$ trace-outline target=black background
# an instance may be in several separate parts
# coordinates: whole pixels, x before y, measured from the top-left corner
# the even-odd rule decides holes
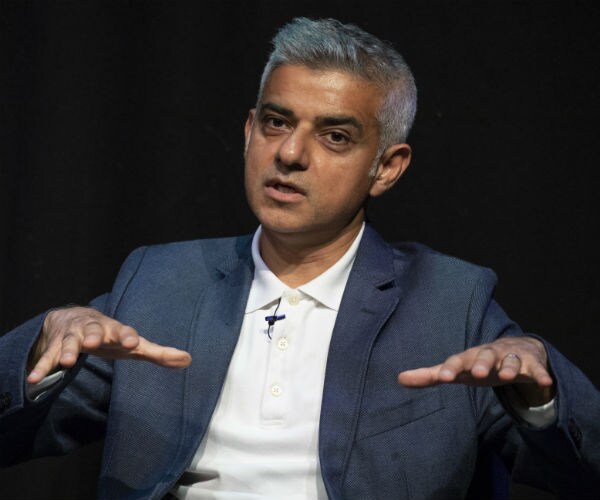
[[[252,1],[55,1],[0,1],[0,331],[4,332],[47,308],[67,303],[84,303],[108,289],[124,257],[138,245],[254,231],[257,222],[247,208],[242,185],[243,122],[256,97],[258,81],[275,29],[296,15],[331,17],[353,22],[395,44],[413,69],[419,89],[419,112],[409,141],[414,151],[413,163],[397,187],[369,207],[371,221],[389,240],[415,240],[495,270],[499,277],[496,299],[525,330],[543,334],[599,385],[597,317],[599,305],[597,250],[599,193],[596,159],[600,90],[599,85],[600,9],[595,2],[505,1]],[[40,460],[0,472],[0,498],[84,498],[93,496],[100,443],[64,458]],[[512,498],[548,498],[529,489],[514,486]]]

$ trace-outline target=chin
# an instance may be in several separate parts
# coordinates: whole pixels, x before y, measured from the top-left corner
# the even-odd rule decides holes
[[[306,232],[306,229],[302,226],[290,224],[279,224],[275,223],[275,224],[267,222],[261,222],[263,229],[273,233],[287,234],[291,234],[300,233]]]
[[[283,210],[276,208],[264,208],[261,210],[255,210],[254,213],[263,227],[271,231],[276,232],[287,233],[302,232],[307,226],[306,221],[298,220],[298,217],[288,211]]]

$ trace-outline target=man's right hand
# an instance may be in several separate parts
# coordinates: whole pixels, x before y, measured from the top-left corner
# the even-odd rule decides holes
[[[30,356],[30,365],[32,369],[27,378],[28,383],[36,383],[58,369],[71,367],[75,364],[80,353],[84,352],[111,359],[135,359],[149,361],[165,367],[181,368],[186,367],[192,362],[190,354],[182,350],[153,343],[140,336],[136,330],[105,315],[92,308],[84,307],[69,307],[51,311],[45,318],[42,332]]]

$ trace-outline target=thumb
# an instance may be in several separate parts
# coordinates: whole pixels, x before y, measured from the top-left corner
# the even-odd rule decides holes
[[[165,346],[149,341],[143,337],[139,337],[139,343],[134,350],[129,352],[129,357],[136,359],[145,360],[162,366],[174,368],[184,368],[190,365],[192,358],[188,352],[172,347]]]
[[[398,375],[398,382],[405,387],[410,387],[419,388],[432,386],[439,384],[438,373],[441,365],[437,365],[432,367],[426,367],[400,372]]]

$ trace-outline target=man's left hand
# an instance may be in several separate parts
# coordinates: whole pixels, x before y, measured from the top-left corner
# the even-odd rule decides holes
[[[402,372],[398,376],[398,382],[407,387],[425,387],[447,383],[456,383],[480,386],[497,386],[511,384],[525,403],[531,406],[538,406],[549,402],[554,396],[553,381],[548,371],[547,354],[542,342],[532,337],[503,337],[491,343],[471,348],[463,352],[451,356],[442,363],[434,366],[419,368]]]

